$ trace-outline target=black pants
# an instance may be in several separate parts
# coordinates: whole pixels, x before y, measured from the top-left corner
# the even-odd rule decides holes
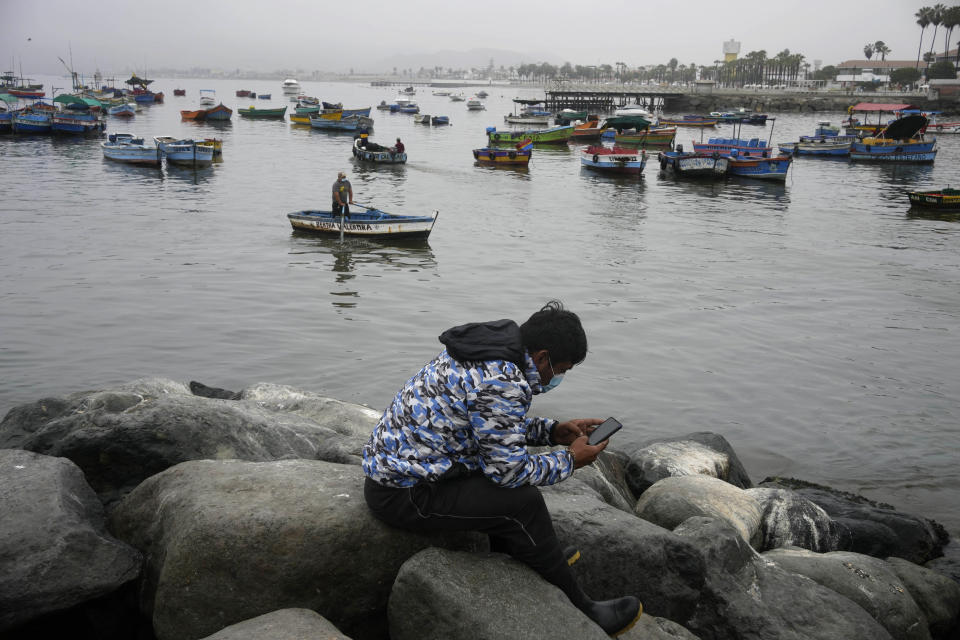
[[[340,215],[341,211],[345,217],[349,217],[350,213],[349,207],[349,203],[340,204],[333,200],[332,207],[332,212],[336,215]]]
[[[491,550],[506,553],[523,562],[552,582],[551,572],[566,564],[541,492],[534,486],[503,488],[482,476],[469,476],[433,483],[422,483],[409,488],[385,488],[367,477],[364,488],[366,502],[375,516],[389,525],[416,532],[475,531],[486,533],[490,538]]]

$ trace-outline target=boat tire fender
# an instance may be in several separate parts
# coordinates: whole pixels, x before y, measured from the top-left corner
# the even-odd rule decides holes
[[[489,159],[492,161],[495,161],[496,155],[497,154],[493,151],[490,151],[488,155],[489,155]]]
[[[499,140],[500,138],[500,134],[494,134],[493,139],[495,140]]]
[[[594,154],[592,158],[593,163],[594,162],[598,162],[599,161],[599,157],[598,154]]]
[[[509,154],[508,153],[510,159],[515,159],[517,156],[517,152],[515,151],[510,151]]]

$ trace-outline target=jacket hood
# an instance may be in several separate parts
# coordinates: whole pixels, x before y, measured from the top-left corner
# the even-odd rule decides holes
[[[520,328],[514,321],[507,319],[481,323],[469,323],[448,329],[439,336],[439,341],[446,346],[448,352],[456,361],[471,361],[504,360],[512,362],[522,369],[525,369],[525,350],[522,343]]]

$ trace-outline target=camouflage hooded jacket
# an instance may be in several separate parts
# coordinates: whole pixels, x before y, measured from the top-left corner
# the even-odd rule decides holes
[[[534,394],[541,392],[540,378],[533,360],[522,346],[519,327],[511,320],[463,325],[446,331],[439,339],[448,346],[404,385],[380,419],[363,451],[363,468],[366,475],[383,486],[408,487],[423,481],[432,482],[460,471],[481,472],[492,481],[504,487],[554,484],[569,477],[574,471],[572,456],[566,449],[531,455],[526,445],[548,445],[555,420],[526,416]]]

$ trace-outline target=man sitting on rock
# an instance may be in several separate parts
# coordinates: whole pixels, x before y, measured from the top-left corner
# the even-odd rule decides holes
[[[438,338],[447,347],[404,385],[381,417],[363,451],[366,501],[376,517],[393,526],[418,532],[479,531],[489,535],[491,550],[504,552],[527,564],[566,594],[572,603],[612,636],[631,628],[643,610],[633,595],[605,601],[592,601],[579,587],[559,543],[538,485],[551,485],[570,477],[576,469],[592,463],[607,444],[589,445],[586,437],[602,420],[590,418],[563,422],[526,415],[534,395],[556,388],[566,372],[586,358],[586,337],[578,316],[553,300],[519,326],[511,320],[464,324],[447,330]],[[566,445],[565,449],[531,455],[527,445]]]

